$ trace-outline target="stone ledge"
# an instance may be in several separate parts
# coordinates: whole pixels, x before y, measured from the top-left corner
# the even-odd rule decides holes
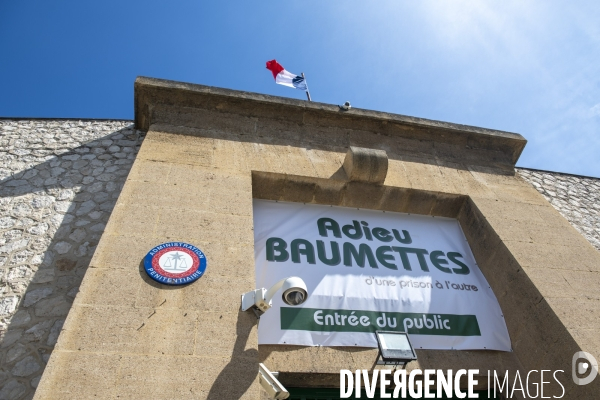
[[[167,107],[201,109],[230,113],[257,118],[261,118],[293,120],[300,124],[369,131],[380,134],[416,140],[424,140],[458,146],[466,150],[474,149],[483,150],[491,155],[501,154],[504,163],[514,166],[527,142],[520,134],[382,112],[354,108],[347,112],[341,112],[338,106],[314,102],[310,102],[267,95],[145,77],[138,77],[134,83],[135,121],[136,128],[147,131],[151,124],[158,123],[175,125],[181,125],[176,113],[154,113],[155,109]]]

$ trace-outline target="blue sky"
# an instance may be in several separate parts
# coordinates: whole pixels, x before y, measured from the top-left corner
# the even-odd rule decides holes
[[[434,1],[265,1],[111,1],[0,1],[0,117],[133,118],[133,80],[141,75],[304,99],[304,92],[276,85],[264,62],[274,58],[293,73],[305,72],[314,101],[339,104],[348,100],[356,107],[517,132],[530,141],[517,165],[600,177],[600,4],[597,0],[569,2],[551,0],[505,1],[478,0]]]

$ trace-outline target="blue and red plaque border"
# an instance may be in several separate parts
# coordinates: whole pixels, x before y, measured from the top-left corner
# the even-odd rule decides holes
[[[205,273],[207,265],[207,260],[205,254],[197,247],[187,243],[181,242],[167,242],[156,246],[149,251],[145,257],[143,262],[146,273],[154,280],[160,283],[168,285],[185,285],[193,282],[197,280]],[[165,271],[159,264],[160,257],[166,253],[175,251],[185,253],[191,257],[192,261],[192,267],[181,273],[177,273]]]

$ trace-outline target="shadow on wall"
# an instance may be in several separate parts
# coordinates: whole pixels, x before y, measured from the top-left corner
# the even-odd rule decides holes
[[[34,127],[28,132],[19,131],[19,121],[0,121],[0,169],[3,178],[0,182],[0,399],[23,399],[32,397],[93,254],[143,139],[143,134],[135,130],[130,123],[114,121],[98,122],[64,121],[28,122]],[[17,129],[7,129],[11,122]]]
[[[230,360],[217,377],[208,394],[207,400],[219,400],[224,398],[233,399],[239,399],[245,394],[252,384],[257,379],[258,371],[258,350],[253,348],[249,349],[245,349],[249,336],[257,321],[253,313],[239,311],[236,326],[236,339]]]

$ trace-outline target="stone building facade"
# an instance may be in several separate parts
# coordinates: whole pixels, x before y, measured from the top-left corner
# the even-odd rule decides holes
[[[564,216],[596,249],[600,250],[600,178],[586,177],[554,172],[517,168],[518,174],[532,185]]]
[[[143,135],[134,129],[130,121],[30,120],[25,119],[11,120],[0,120],[0,336],[0,399],[24,399],[32,397],[54,346],[82,279],[143,139]]]
[[[197,88],[201,102],[175,87],[149,84],[145,106],[150,110],[138,110],[137,130],[130,121],[28,120],[0,120],[0,280],[0,332],[0,399],[21,399],[32,398],[96,248],[126,180],[131,181],[104,241],[123,257],[120,261],[106,253],[96,254],[97,269],[90,274],[86,295],[71,317],[76,337],[68,333],[40,398],[66,398],[60,374],[66,368],[75,343],[101,366],[86,365],[92,372],[110,375],[111,350],[95,348],[81,321],[93,322],[88,313],[103,312],[130,300],[127,286],[118,291],[103,285],[100,276],[110,282],[102,265],[107,263],[119,270],[135,264],[157,235],[134,246],[132,254],[118,244],[116,229],[137,223],[136,231],[147,229],[142,216],[127,219],[127,215],[136,212],[132,204],[143,204],[149,194],[143,185],[177,169],[202,183],[202,193],[211,193],[202,208],[221,215],[246,216],[249,204],[219,190],[217,184],[238,191],[258,192],[265,183],[276,187],[282,183],[269,174],[285,173],[317,179],[331,178],[341,166],[347,140],[340,137],[357,128],[342,127],[336,117],[318,115],[318,110],[304,110],[308,122],[284,123],[275,113],[305,106],[299,102],[265,99],[228,92],[214,95]],[[600,179],[519,168],[508,189],[533,187],[596,248],[600,250]],[[485,199],[485,190],[505,179],[506,165],[497,167],[502,173],[494,173],[494,166],[446,169],[448,160],[438,157],[437,173],[426,172],[432,165],[419,163],[418,157],[411,160],[399,150],[397,159],[390,155],[390,172],[386,186],[460,192],[435,179],[449,171],[470,176],[452,181],[478,185],[478,194]],[[221,343],[210,343],[219,370],[234,374],[238,371],[222,361],[222,354],[244,362],[255,359],[266,360],[283,371],[289,349],[277,356],[275,349],[257,350],[252,323],[237,315],[235,304],[225,303],[233,310],[207,310],[200,304],[192,312],[216,317],[217,327],[236,326],[233,333],[226,332]],[[202,239],[214,260],[248,270],[235,278],[223,267],[205,280],[224,279],[232,282],[239,292],[253,285],[253,270],[243,259],[247,234],[236,233],[235,242],[243,244],[223,250],[228,238],[218,240]],[[137,314],[128,317],[143,325],[146,311],[166,324],[187,324],[161,312],[161,302],[179,301],[170,294],[150,285],[154,297],[134,304]],[[167,395],[161,391],[145,392],[135,372],[121,377],[123,384],[133,383],[129,392],[90,382],[89,396],[104,388],[113,395],[128,398],[154,393],[158,399]],[[326,375],[348,361],[337,352],[325,351],[318,357],[328,358],[323,367],[313,366],[315,355],[305,351],[297,357],[312,366],[303,368]],[[193,398],[214,397],[216,389],[228,393],[219,375],[201,391],[194,393]],[[304,123],[308,130],[315,129],[333,137],[334,147],[322,142],[318,137],[294,131]],[[377,137],[371,138],[369,126],[363,126],[354,140],[373,147],[379,146]],[[250,182],[248,177],[233,171],[242,164],[266,173]],[[159,344],[159,350],[175,363],[180,352],[171,343]],[[66,385],[69,392],[82,394],[83,377],[72,371],[75,383]],[[232,394],[256,399],[256,382],[250,380],[243,392]],[[352,355],[361,368],[373,357],[372,350]],[[135,170],[131,170],[147,130],[151,134]],[[568,331],[588,344],[591,328]],[[191,209],[196,198],[179,193],[177,202]],[[150,364],[158,357],[148,348],[138,351]],[[494,365],[494,361],[470,357],[466,364]],[[159,102],[160,90],[169,91],[170,105]],[[411,176],[401,175],[397,169],[409,166],[417,173]],[[598,271],[587,274],[597,286],[600,282]],[[226,220],[207,220],[206,225],[231,224]],[[108,333],[132,337],[122,325],[119,332]],[[386,117],[362,114],[355,120]],[[273,133],[271,125],[288,136],[283,138]],[[153,340],[163,333],[155,331],[144,339]],[[531,196],[526,205],[543,203]],[[564,280],[572,285],[573,279],[566,270]],[[124,274],[128,281],[141,277]],[[401,142],[406,140],[402,133],[395,133]],[[424,359],[436,359],[431,351]],[[499,232],[503,222],[494,221]],[[389,137],[380,141],[389,147]],[[318,189],[323,182],[311,181]],[[317,117],[334,120],[319,122]],[[290,159],[295,167],[284,165]],[[108,367],[108,372],[94,369]]]

